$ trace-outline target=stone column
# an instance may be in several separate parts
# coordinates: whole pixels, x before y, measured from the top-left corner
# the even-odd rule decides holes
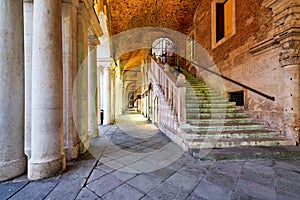
[[[89,37],[89,41],[88,45],[89,49],[88,72],[88,128],[89,136],[92,137],[98,137],[99,133],[97,125],[96,106],[96,99],[97,79],[97,45],[99,45],[99,40],[94,36],[90,35]]]
[[[64,151],[66,155],[66,160],[71,160],[77,158],[79,151],[78,137],[73,119],[73,110],[72,105],[73,101],[72,97],[73,93],[73,84],[77,74],[77,21],[77,17],[76,8],[74,3],[67,1],[63,1],[62,8],[62,29],[63,53],[63,106],[64,112],[63,110],[64,138]]]
[[[89,147],[90,143],[90,138],[88,134],[88,28],[86,19],[87,17],[87,12],[84,6],[83,1],[78,8],[77,13],[77,18],[78,22],[77,27],[77,61],[78,69],[76,78],[75,93],[75,103],[74,101],[75,108],[74,112],[76,124],[76,128],[79,136],[80,142],[80,150],[79,150],[81,154],[85,153]]]
[[[24,153],[24,51],[23,47],[24,43],[23,32],[23,2],[18,0],[2,0],[0,3],[0,38],[2,38],[0,44],[0,53],[1,57],[0,62],[0,89],[1,93],[0,98],[0,175],[0,181],[2,181],[13,178],[20,175],[26,171],[26,157]]]
[[[98,120],[98,124],[101,124],[101,109],[103,109],[103,68],[99,66],[97,68],[97,85],[98,83],[97,87],[98,91],[97,94],[98,96],[97,101],[98,105],[97,108],[98,108],[97,112]]]
[[[111,104],[110,113],[110,120],[112,124],[115,120],[115,104],[116,106],[115,101],[115,70],[111,68],[110,71],[110,96],[111,94],[110,100]]]
[[[33,13],[33,4],[32,0],[25,0],[23,1],[24,9],[24,47],[25,53],[24,51],[25,59],[25,154],[26,154],[29,159],[31,155],[31,98],[32,76],[31,78],[32,70],[32,45]]]
[[[65,167],[65,157],[63,151],[63,76],[62,72],[63,68],[62,63],[62,30],[61,17],[62,5],[61,0],[53,0],[49,1],[39,0],[34,0],[33,31],[32,78],[32,123],[32,137],[31,143],[32,147],[31,154],[31,158],[28,164],[28,178],[31,180],[41,179],[53,176],[61,172]],[[17,13],[14,9],[13,13]]]
[[[111,123],[111,118],[110,120],[111,112],[111,107],[110,90],[110,68],[108,67],[104,67],[103,72],[103,104],[104,116],[103,125],[107,125]]]
[[[117,80],[116,86],[117,84],[116,89],[116,114],[117,116],[122,114],[123,100],[124,102],[123,95],[123,83],[121,79],[117,79],[116,82]]]

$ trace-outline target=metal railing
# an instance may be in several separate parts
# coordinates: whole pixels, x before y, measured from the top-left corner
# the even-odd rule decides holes
[[[271,96],[255,89],[239,82],[225,76],[221,74],[211,70],[205,67],[201,66],[196,63],[192,61],[189,61],[191,64],[200,68],[211,73],[220,77],[228,81],[240,86],[253,92],[270,100],[275,101],[275,97],[273,96]]]

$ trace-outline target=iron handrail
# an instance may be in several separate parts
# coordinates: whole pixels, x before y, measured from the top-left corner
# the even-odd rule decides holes
[[[236,81],[223,75],[213,71],[205,67],[201,66],[196,63],[192,61],[190,61],[190,63],[205,70],[222,78],[231,82],[244,88],[249,90],[266,98],[270,100],[275,101],[275,97],[273,96],[268,95],[262,92],[252,88],[246,85]]]

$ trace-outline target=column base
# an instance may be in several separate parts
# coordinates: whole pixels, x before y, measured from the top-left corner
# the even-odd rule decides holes
[[[28,179],[31,180],[37,180],[52,177],[57,175],[61,173],[66,167],[66,162],[65,155],[62,155],[61,158],[60,158],[53,160],[42,162],[36,162],[29,160],[28,165]]]
[[[79,153],[82,154],[86,153],[90,146],[90,138],[87,134],[85,137],[80,137]]]
[[[69,161],[70,161],[77,158],[79,154],[79,145],[75,145],[77,146],[69,146],[64,148],[64,151],[66,156],[66,160]]]
[[[31,157],[31,149],[25,149],[25,156],[26,154],[28,161]]]
[[[99,137],[99,130],[97,129],[98,130],[89,131],[89,134],[90,138],[95,138]]]
[[[14,178],[23,174],[26,172],[27,160],[24,154],[24,157],[23,157],[19,159],[7,162],[0,162],[0,181],[5,181]]]

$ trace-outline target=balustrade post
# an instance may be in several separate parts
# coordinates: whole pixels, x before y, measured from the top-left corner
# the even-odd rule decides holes
[[[176,85],[178,89],[177,99],[178,119],[179,124],[182,125],[186,123],[186,81],[185,77],[181,72],[177,78]]]

